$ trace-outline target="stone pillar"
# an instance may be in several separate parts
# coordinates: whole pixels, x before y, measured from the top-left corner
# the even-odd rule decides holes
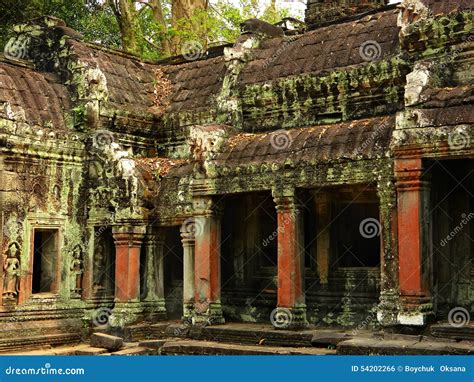
[[[141,292],[142,298],[142,305],[144,309],[144,318],[148,321],[166,320],[166,310],[164,292],[164,232],[159,229],[153,229],[153,227],[147,227],[147,232],[145,236],[145,260],[144,279],[142,283],[145,290]]]
[[[384,326],[393,326],[398,323],[399,303],[398,259],[397,224],[397,210],[396,189],[392,179],[383,179],[378,182],[377,193],[379,198],[380,208],[380,221],[381,259],[380,266],[381,276],[380,295],[379,304],[377,310],[377,319],[380,324]]]
[[[195,240],[195,263],[194,267],[195,287],[195,303],[194,307],[195,313],[194,319],[195,323],[204,322],[211,324],[225,323],[222,315],[221,298],[221,274],[220,270],[221,266],[220,262],[221,232],[221,220],[222,210],[216,204],[211,197],[195,197],[193,201],[193,205],[195,212],[194,224]]]
[[[429,213],[429,182],[423,178],[424,171],[421,159],[395,160],[395,171],[398,202],[397,210],[398,228],[399,283],[402,309],[399,315],[399,324],[421,326],[426,325],[428,316],[432,314],[431,289],[432,262],[431,225]]]
[[[93,296],[93,262],[95,239],[95,230],[93,225],[88,225],[88,233],[89,237],[88,244],[86,251],[84,255],[84,271],[82,283],[83,283],[82,299],[87,301],[92,300]]]
[[[320,286],[327,287],[328,283],[330,251],[330,236],[331,214],[331,201],[329,193],[318,193],[320,192],[314,194],[316,213],[317,226],[316,227],[316,248],[316,254],[317,270],[319,278]]]
[[[144,226],[130,225],[126,225],[114,227],[113,234],[116,249],[115,268],[115,306],[113,310],[113,314],[110,318],[110,322],[112,326],[122,326],[134,322],[141,311],[139,303],[140,299],[140,251],[144,236],[146,230]]]
[[[307,326],[304,284],[304,255],[303,222],[301,211],[297,203],[294,189],[287,189],[283,191],[273,190],[273,195],[277,211],[278,233],[278,298],[277,309],[273,312],[272,322],[275,327],[281,329],[295,329]]]
[[[183,321],[189,321],[193,316],[195,292],[195,279],[194,275],[195,269],[195,230],[189,230],[190,225],[196,228],[196,224],[193,218],[192,218],[185,221],[181,227],[181,234],[183,249]]]

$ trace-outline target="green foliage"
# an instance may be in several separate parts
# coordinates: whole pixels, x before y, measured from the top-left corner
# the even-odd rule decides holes
[[[120,36],[118,32],[118,27],[115,18],[108,8],[104,6],[101,0],[0,0],[0,8],[2,12],[0,16],[0,48],[3,48],[11,34],[13,25],[24,23],[34,18],[44,15],[49,15],[57,17],[65,21],[68,26],[83,34],[86,40],[100,43],[106,46],[113,47],[120,47]]]
[[[214,0],[206,11],[197,11],[189,18],[179,20],[174,26],[171,22],[171,0],[162,0],[162,6],[167,26],[160,25],[153,17],[151,7],[137,3],[137,28],[136,32],[139,46],[139,51],[143,58],[154,60],[164,58],[163,41],[199,41],[203,47],[228,42],[234,42],[240,33],[240,23],[249,18],[257,18],[273,23],[278,21],[289,14],[288,9],[278,10],[273,3],[263,8],[260,0],[241,0],[237,2],[229,0]],[[11,34],[13,25],[25,22],[41,15],[50,15],[63,19],[67,25],[84,35],[85,40],[98,43],[111,48],[121,48],[120,32],[116,18],[109,5],[104,0],[0,0],[0,8],[3,12],[0,16],[0,48],[3,48]]]

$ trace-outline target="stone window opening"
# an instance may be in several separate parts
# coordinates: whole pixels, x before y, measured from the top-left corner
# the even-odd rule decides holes
[[[58,253],[58,241],[59,231],[56,229],[34,229],[34,240],[33,245],[34,249],[33,253],[32,286],[32,294],[49,293],[57,293],[58,291],[59,280],[58,265],[59,258]]]

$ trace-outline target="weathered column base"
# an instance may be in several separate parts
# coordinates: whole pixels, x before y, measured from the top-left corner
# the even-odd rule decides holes
[[[112,327],[123,327],[135,323],[140,320],[143,312],[143,308],[141,306],[139,302],[116,302],[111,315],[109,319],[109,325]]]
[[[194,316],[194,303],[190,302],[183,304],[183,313],[182,320],[185,322],[192,322],[192,320]]]
[[[167,313],[164,299],[159,299],[152,301],[141,301],[143,320],[151,322],[163,321],[167,319]]]
[[[415,326],[426,326],[434,316],[433,305],[431,300],[429,297],[401,296],[402,309],[398,314],[398,322],[400,325]]]
[[[271,317],[271,322],[275,329],[286,330],[295,330],[307,328],[308,324],[306,317],[306,305],[301,305],[301,306],[290,308],[282,307],[278,307],[272,312]]]
[[[382,292],[380,296],[380,301],[377,307],[377,320],[380,325],[386,327],[390,326],[394,326],[398,324],[398,317],[400,310],[400,304],[399,297],[398,293],[394,292]]]
[[[215,302],[207,304],[207,309],[199,306],[197,303],[194,310],[194,314],[192,317],[192,324],[200,324],[213,325],[224,324],[225,320],[222,313],[222,307],[220,302]]]

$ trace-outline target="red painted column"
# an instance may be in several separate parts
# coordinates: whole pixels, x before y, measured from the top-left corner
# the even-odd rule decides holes
[[[115,301],[122,303],[139,301],[140,295],[140,251],[144,236],[144,231],[143,227],[119,227],[113,231],[113,235],[115,242],[116,251],[115,266]]]
[[[399,282],[402,310],[399,314],[400,324],[421,326],[426,324],[427,318],[432,313],[431,295],[430,291],[432,266],[431,231],[431,224],[429,214],[429,198],[430,184],[423,176],[424,171],[421,159],[404,159],[395,161],[395,170],[397,193],[398,248],[399,264]]]
[[[303,224],[302,215],[299,207],[296,202],[295,193],[294,189],[289,191],[281,192],[274,191],[274,198],[276,205],[277,212],[278,230],[277,234],[278,242],[278,298],[277,309],[272,312],[271,321],[276,328],[281,329],[301,328],[307,325],[304,284],[304,253]]]
[[[211,197],[198,197],[194,199],[193,204],[195,212],[194,221],[195,251],[194,271],[195,289],[195,301],[194,306],[195,314],[194,318],[195,322],[205,322],[209,324],[215,324],[224,323],[224,319],[222,315],[221,298],[221,266],[220,262],[221,230],[221,220],[222,210]]]

